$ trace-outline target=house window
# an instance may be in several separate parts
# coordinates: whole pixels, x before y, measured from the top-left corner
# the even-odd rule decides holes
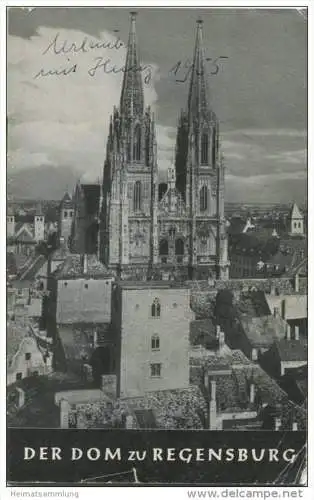
[[[73,211],[70,211],[70,217],[73,217]]]
[[[154,350],[159,350],[160,348],[160,339],[158,335],[154,335],[151,339],[151,349]]]
[[[25,353],[25,360],[28,361],[31,359],[31,353]]]
[[[297,228],[297,223],[295,221],[294,226],[294,228]]]
[[[84,287],[86,289],[88,289],[88,284],[85,284]]]
[[[301,223],[299,221],[298,226],[298,228],[301,228]]]
[[[68,212],[66,211],[64,211],[64,218],[67,218],[68,216]]]
[[[134,132],[133,154],[133,160],[138,161],[140,161],[141,153],[141,130],[139,125],[136,125]]]
[[[64,286],[67,287],[68,285],[68,283],[66,282],[64,282]]]
[[[200,211],[206,211],[208,207],[208,191],[207,186],[203,185],[200,191]]]
[[[153,363],[155,364],[151,364],[151,377],[160,377],[161,375],[161,364],[159,363]]]
[[[160,316],[161,309],[160,302],[158,298],[155,298],[151,307],[151,316],[155,318],[159,318]]]
[[[201,143],[201,164],[205,165],[208,164],[208,133],[204,133],[202,134]]]
[[[141,183],[140,181],[136,181],[134,185],[134,192],[133,196],[134,196],[133,200],[134,206],[134,210],[137,211],[141,210]]]
[[[17,373],[16,374],[16,379],[17,381],[22,379],[22,374],[23,373],[19,372]]]

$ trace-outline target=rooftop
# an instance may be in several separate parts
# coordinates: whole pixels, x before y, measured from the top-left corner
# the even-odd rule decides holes
[[[247,337],[252,347],[267,347],[271,345],[276,339],[281,339],[285,337],[286,329],[286,322],[280,317],[275,317],[271,315],[256,317],[248,317],[240,314],[240,321],[245,334]]]
[[[99,278],[105,278],[111,276],[107,269],[98,259],[96,255],[91,255],[69,254],[65,259],[63,263],[54,271],[53,275],[58,279],[73,279],[82,277]]]
[[[307,344],[302,337],[300,340],[290,339],[291,340],[286,339],[282,339],[274,343],[276,347],[281,361],[307,361]]]

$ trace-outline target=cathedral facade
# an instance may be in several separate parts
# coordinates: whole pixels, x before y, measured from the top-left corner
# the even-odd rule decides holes
[[[209,102],[202,44],[202,22],[198,21],[191,78],[186,112],[181,114],[177,133],[175,165],[169,165],[167,187],[159,184],[155,122],[154,114],[149,107],[145,108],[143,86],[137,47],[135,27],[135,14],[131,14],[131,23],[124,76],[119,107],[114,107],[111,118],[103,176],[103,184],[99,196],[98,239],[97,252],[101,261],[123,279],[191,279],[228,278],[227,238],[224,215],[224,169],[220,148],[219,124]]]

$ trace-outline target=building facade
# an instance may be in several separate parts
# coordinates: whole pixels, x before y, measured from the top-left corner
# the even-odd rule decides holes
[[[206,75],[202,44],[202,22],[198,22],[187,109],[180,117],[177,137],[175,165],[169,165],[167,189],[162,190],[158,180],[157,147],[154,113],[149,108],[145,108],[142,78],[137,50],[135,27],[135,14],[132,14],[124,76],[119,109],[115,107],[111,118],[104,169],[102,191],[99,195],[100,213],[95,210],[90,228],[94,228],[89,238],[83,223],[78,222],[85,210],[77,208],[74,224],[75,251],[96,252],[107,267],[113,270],[123,279],[163,279],[171,277],[177,279],[218,277],[228,279],[227,239],[224,214],[224,169],[220,147],[219,124],[217,118],[210,105],[206,84]],[[84,205],[82,196],[78,196],[76,207]],[[75,231],[75,226],[83,230]]]
[[[116,287],[113,293],[112,312],[112,323],[115,331],[117,360],[116,369],[118,384],[118,393],[120,397],[138,397],[150,391],[156,391],[174,389],[183,389],[189,387],[189,339],[190,321],[194,319],[194,314],[190,308],[190,288],[164,282],[137,283],[131,282],[121,282]]]

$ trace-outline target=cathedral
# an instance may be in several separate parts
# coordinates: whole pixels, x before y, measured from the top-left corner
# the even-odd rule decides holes
[[[150,107],[145,107],[142,77],[136,39],[136,14],[132,13],[126,60],[119,107],[114,107],[110,122],[102,184],[86,185],[77,184],[74,200],[74,214],[71,238],[71,250],[77,253],[96,253],[106,267],[122,279],[156,280],[163,279],[187,280],[194,279],[228,278],[229,263],[227,252],[228,247],[224,211],[224,168],[220,147],[219,124],[216,116],[210,105],[202,43],[202,21],[197,21],[197,27],[193,61],[186,111],[180,114],[177,134],[174,166],[169,164],[167,185],[159,183],[155,118]]]

